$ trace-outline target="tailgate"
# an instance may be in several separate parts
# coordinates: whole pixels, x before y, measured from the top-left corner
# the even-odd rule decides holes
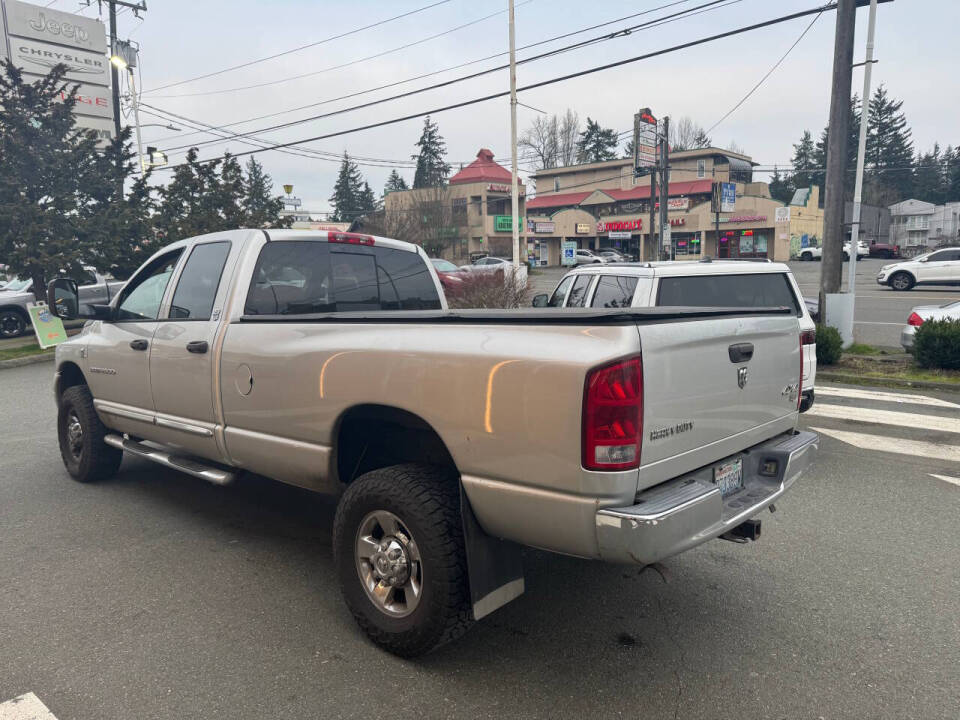
[[[799,327],[797,317],[790,315],[761,315],[711,318],[640,325],[644,383],[644,427],[639,484],[640,490],[728,456],[795,426],[801,369]]]

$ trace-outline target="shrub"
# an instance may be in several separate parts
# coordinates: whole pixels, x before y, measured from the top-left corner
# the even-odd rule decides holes
[[[526,282],[521,280],[514,282],[511,277],[504,278],[503,272],[477,272],[467,277],[456,291],[446,293],[448,306],[453,309],[484,309],[517,308],[528,304],[528,288]]]
[[[913,349],[916,362],[922,367],[926,368],[960,370],[960,320],[928,320],[918,327],[915,335]]]
[[[839,331],[834,327],[823,325],[816,325],[816,353],[818,365],[833,365],[840,359],[841,355],[843,342]]]

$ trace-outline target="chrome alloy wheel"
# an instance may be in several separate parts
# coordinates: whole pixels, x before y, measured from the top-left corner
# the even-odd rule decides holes
[[[67,439],[69,451],[74,460],[80,461],[83,449],[83,428],[76,412],[71,410],[67,418]]]
[[[423,570],[419,551],[411,534],[395,514],[382,510],[377,510],[367,514],[359,525],[355,545],[355,561],[360,580],[368,596],[377,608],[391,617],[405,617],[415,610],[421,598],[423,585]]]

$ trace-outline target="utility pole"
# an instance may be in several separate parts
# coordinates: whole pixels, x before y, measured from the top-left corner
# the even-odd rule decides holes
[[[650,201],[649,234],[652,246],[652,261],[659,260],[659,246],[655,237],[656,219],[656,207],[657,185],[656,178],[659,161],[659,155],[656,162],[650,173]]]
[[[821,316],[836,326],[838,319],[828,316],[827,295],[838,294],[841,284],[843,232],[844,186],[846,166],[850,107],[854,35],[857,0],[838,0],[835,37],[830,111],[828,129],[827,159],[824,212],[824,232],[819,299]]]
[[[671,235],[668,217],[669,191],[669,117],[663,117],[663,133],[661,141],[660,166],[661,173],[660,196],[660,231],[661,243]],[[671,239],[670,260],[674,260],[673,244]]]
[[[510,101],[511,123],[511,146],[512,168],[511,201],[512,251],[512,259],[515,270],[519,268],[520,262],[518,177],[517,128],[516,62],[515,55],[515,35],[514,0],[509,0],[509,42],[510,64]]]
[[[121,132],[119,81],[119,74],[117,65],[111,62],[111,80],[112,94],[113,114],[115,137],[119,137]],[[110,43],[110,49],[111,57],[118,56],[117,39],[117,21],[116,4],[115,0],[108,0]]]
[[[852,213],[850,256],[848,271],[848,291],[850,295],[850,311],[847,321],[847,334],[853,339],[855,300],[855,287],[859,234],[866,139],[870,108],[871,75],[872,71],[877,4],[877,0],[871,0],[869,13],[864,70],[863,98],[858,143],[858,150]]]

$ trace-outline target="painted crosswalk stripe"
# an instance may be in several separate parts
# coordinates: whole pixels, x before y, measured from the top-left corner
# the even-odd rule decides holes
[[[930,473],[930,476],[943,481],[949,483],[960,486],[960,478],[956,478],[943,475],[935,474]]]
[[[57,720],[45,705],[31,692],[6,701],[0,704],[0,720]]]
[[[822,435],[828,436],[859,448],[905,455],[917,456],[932,460],[940,460],[960,462],[960,446],[939,444],[922,441],[908,440],[899,438],[823,428],[817,428],[811,427],[810,429]]]
[[[960,433],[960,419],[860,407],[835,405],[822,403],[815,403],[805,415],[837,419],[881,424],[907,428],[955,433]]]
[[[855,388],[828,386],[817,386],[815,390],[817,397],[839,397],[844,398],[874,400],[890,402],[951,408],[960,408],[960,404],[923,395],[880,391]]]

